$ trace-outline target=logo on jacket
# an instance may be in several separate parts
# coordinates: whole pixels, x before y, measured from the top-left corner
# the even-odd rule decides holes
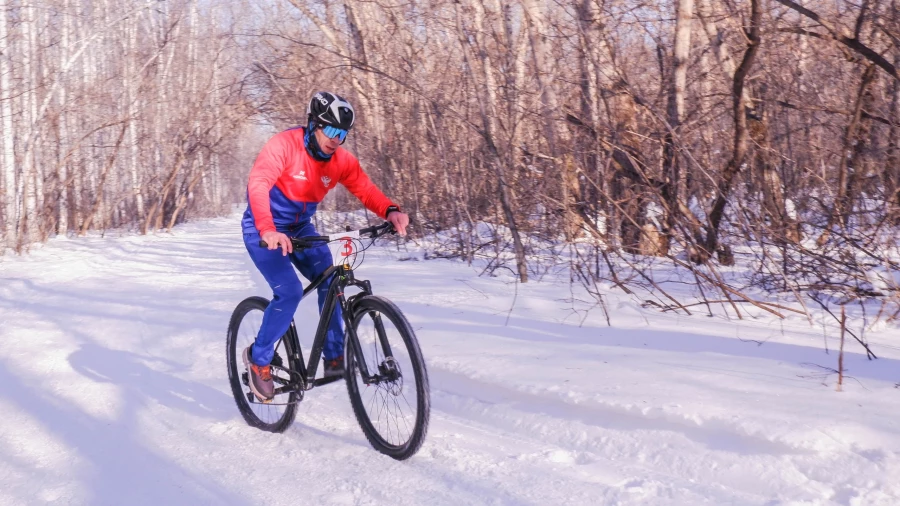
[[[293,178],[300,180],[307,180],[307,178],[305,174],[305,171],[302,170],[297,173],[298,174],[293,175]]]
[[[321,179],[321,180],[326,188],[330,185],[331,180],[332,179],[326,176],[322,176]]]

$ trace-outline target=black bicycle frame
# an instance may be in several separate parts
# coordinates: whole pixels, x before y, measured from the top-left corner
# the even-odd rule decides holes
[[[337,303],[341,306],[347,340],[346,345],[350,347],[348,351],[354,353],[363,381],[368,384],[379,378],[369,373],[355,330],[352,325],[352,300],[358,297],[372,294],[371,283],[367,280],[356,280],[349,265],[337,265],[328,268],[304,289],[300,302],[329,279],[333,277],[324,301],[309,358],[308,364],[304,364],[302,352],[299,345],[295,351],[297,361],[300,365],[300,371],[288,371],[292,373],[299,373],[301,384],[294,384],[293,377],[288,385],[277,390],[285,391],[298,388],[306,390],[338,380],[340,376],[316,379],[310,378],[310,371],[313,376],[317,370],[329,327]],[[379,316],[374,321],[386,353],[391,353],[384,337],[384,328]],[[293,342],[300,344],[295,324],[292,320],[288,333]],[[349,302],[343,291],[349,286],[360,287],[360,292],[351,296]]]

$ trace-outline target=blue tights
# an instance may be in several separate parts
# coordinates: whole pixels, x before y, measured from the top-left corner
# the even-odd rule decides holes
[[[314,280],[333,264],[331,252],[325,244],[313,248],[309,248],[283,256],[280,248],[272,250],[259,246],[260,235],[255,233],[244,233],[244,241],[251,258],[273,291],[273,298],[265,312],[260,330],[251,351],[253,364],[263,366],[269,364],[274,356],[275,343],[288,329],[304,292],[302,285],[295,271],[294,267],[308,280]],[[340,307],[336,307],[329,326],[323,352],[325,360],[332,360],[343,354],[343,327]],[[289,236],[296,237],[318,235],[312,223],[307,223],[295,231],[288,232]],[[331,282],[330,280],[317,287],[320,314]]]

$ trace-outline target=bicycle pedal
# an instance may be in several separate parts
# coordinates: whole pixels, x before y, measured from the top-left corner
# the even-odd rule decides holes
[[[246,392],[246,395],[249,403],[269,404],[273,402],[273,399],[260,400],[252,391],[250,392]]]
[[[246,371],[241,375],[241,379],[244,386],[249,386],[249,379],[248,372]]]

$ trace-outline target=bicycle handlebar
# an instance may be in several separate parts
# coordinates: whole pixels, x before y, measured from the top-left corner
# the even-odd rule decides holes
[[[383,224],[367,227],[362,229],[340,233],[325,235],[314,236],[294,237],[290,238],[294,248],[302,249],[320,242],[329,242],[342,239],[353,239],[366,236],[374,239],[388,233],[397,233],[390,222],[381,223]],[[261,247],[268,248],[268,244],[260,238],[259,245]]]

